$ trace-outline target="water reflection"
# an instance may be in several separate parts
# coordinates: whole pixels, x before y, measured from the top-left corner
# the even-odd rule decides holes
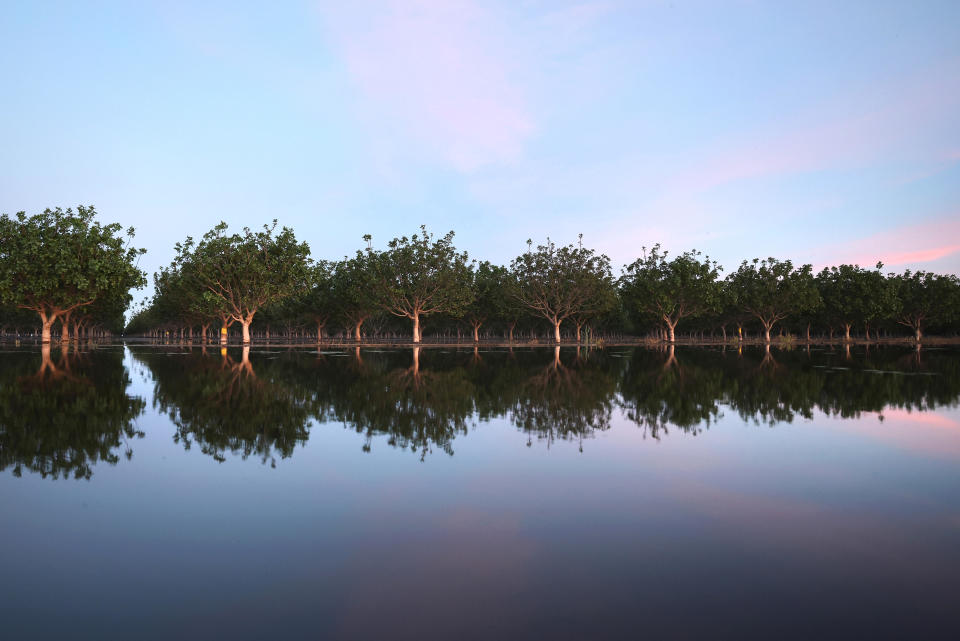
[[[408,350],[297,351],[207,354],[189,349],[182,358],[171,358],[147,348],[134,348],[134,355],[150,367],[156,380],[155,403],[171,416],[184,443],[199,442],[204,451],[221,459],[227,450],[247,456],[254,452],[275,464],[271,451],[289,457],[297,443],[307,440],[310,421],[341,423],[363,437],[362,448],[369,451],[380,436],[389,445],[409,450],[423,459],[432,452],[454,453],[453,441],[486,420],[504,418],[529,435],[528,444],[565,439],[580,443],[608,427],[618,411],[658,440],[672,428],[694,435],[707,428],[729,407],[747,421],[770,425],[813,416],[816,410],[847,418],[891,408],[923,410],[956,403],[960,390],[957,360],[948,352],[885,349],[850,355],[845,351],[672,349],[599,351],[569,349],[465,350],[457,351],[417,348]]]
[[[123,352],[118,349],[83,351],[71,351],[69,345],[53,349],[47,344],[39,354],[34,351],[8,351],[0,362],[0,471],[11,468],[14,475],[20,477],[25,470],[55,479],[64,478],[89,479],[97,462],[116,464],[122,455],[128,459],[133,455],[132,440],[144,436],[134,421],[143,411],[145,404],[142,399],[131,397],[126,391],[130,381],[123,363]]]
[[[488,420],[504,419],[527,435],[528,446],[573,440],[583,450],[584,442],[622,416],[656,440],[673,431],[697,435],[729,410],[750,422],[771,426],[823,412],[847,419],[891,410],[928,410],[957,403],[960,392],[960,362],[952,350],[872,349],[868,351],[737,349],[546,349],[446,350],[430,348],[330,351],[182,348],[173,350],[133,345],[130,353],[152,373],[154,407],[172,420],[175,441],[224,462],[228,456],[253,457],[274,466],[307,442],[313,424],[337,422],[361,436],[360,448],[368,452],[380,443],[407,450],[423,460],[432,453],[454,454],[455,441]],[[0,362],[0,465],[19,474],[24,467],[57,478],[70,474],[88,479],[96,461],[117,462],[120,449],[130,456],[130,439],[140,435],[133,422],[144,402],[126,395],[127,377],[120,350],[72,352],[13,351]]]
[[[222,462],[227,452],[246,458],[253,455],[275,467],[277,456],[285,458],[291,455],[298,444],[304,444],[308,437],[308,421],[311,416],[311,404],[301,394],[303,386],[277,372],[274,361],[261,357],[255,369],[248,345],[232,355],[225,347],[213,352],[206,349],[186,350],[177,356],[149,350],[135,352],[135,357],[150,368],[154,379],[153,406],[169,417],[176,429],[174,439],[188,449],[195,444],[205,453]]]

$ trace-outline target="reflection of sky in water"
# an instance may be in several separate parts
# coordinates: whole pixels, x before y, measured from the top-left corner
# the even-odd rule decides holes
[[[705,635],[808,638],[823,630],[840,637],[866,633],[935,638],[956,622],[960,579],[960,413],[955,406],[922,413],[893,409],[845,420],[822,414],[773,427],[745,422],[731,409],[697,437],[673,430],[657,442],[614,409],[612,426],[583,442],[531,440],[502,417],[483,423],[453,441],[454,457],[437,450],[424,461],[375,437],[367,453],[358,434],[335,423],[313,426],[308,443],[275,467],[229,455],[224,463],[173,442],[170,420],[152,409],[150,370],[127,355],[132,394],[148,399],[132,461],[97,466],[91,481],[50,481],[26,472],[22,479],[0,476],[0,499],[7,522],[0,535],[0,601],[12,636],[83,631],[89,636],[155,638],[194,636],[342,638],[475,638],[531,636],[574,638]]]

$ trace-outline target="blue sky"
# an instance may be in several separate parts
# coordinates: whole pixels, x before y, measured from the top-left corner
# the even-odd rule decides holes
[[[820,265],[839,262],[960,271],[960,2],[490,2],[425,0],[417,2],[158,3],[136,2],[5,2],[0,23],[1,100],[0,213],[94,203],[104,219],[136,226],[149,272],[170,260],[174,243],[224,220],[234,226],[256,226],[276,217],[310,243],[315,255],[334,259],[363,246],[362,235],[371,232],[377,245],[426,225],[435,232],[457,231],[457,244],[475,256],[505,263],[525,249],[525,239],[575,242],[577,233],[620,266],[657,241],[673,252],[699,248],[732,269],[744,258],[772,255]]]

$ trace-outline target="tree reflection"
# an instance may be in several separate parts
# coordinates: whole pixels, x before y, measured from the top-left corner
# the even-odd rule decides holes
[[[332,399],[326,416],[343,423],[364,436],[364,451],[370,451],[375,437],[385,435],[390,445],[413,451],[423,460],[434,448],[453,455],[452,443],[456,435],[467,433],[473,415],[475,390],[466,375],[462,364],[441,358],[429,368],[422,366],[421,347],[413,347],[405,364],[400,353],[368,355],[365,362],[358,352],[354,367],[345,368],[349,379],[342,387],[342,396]],[[330,377],[343,376],[342,372],[328,371]]]
[[[722,370],[704,363],[697,353],[690,358],[678,359],[674,345],[658,350],[635,350],[621,381],[621,401],[627,417],[642,427],[645,434],[657,439],[668,432],[670,426],[674,426],[688,433],[696,434],[719,416],[719,403],[722,397],[724,379]]]
[[[38,360],[36,352],[9,352],[4,354],[0,368],[0,471],[12,467],[13,475],[20,477],[25,469],[55,479],[65,478],[90,479],[97,463],[105,462],[114,466],[120,459],[120,451],[127,460],[133,456],[131,441],[144,435],[134,424],[146,405],[142,399],[129,396],[126,391],[130,382],[120,350],[71,352],[68,347],[51,350],[50,345],[44,345]]]
[[[534,436],[549,446],[557,439],[576,440],[582,452],[584,438],[590,437],[595,431],[609,429],[614,408],[618,377],[611,370],[611,359],[584,357],[581,351],[577,349],[569,363],[562,362],[560,346],[553,349],[553,357],[547,364],[528,370],[525,380],[509,409],[510,418],[520,429],[528,434],[528,446],[532,444]],[[589,352],[588,357],[599,356],[596,352]]]
[[[305,443],[308,437],[307,423],[311,414],[309,404],[295,394],[297,389],[280,380],[284,362],[276,359],[261,359],[255,368],[250,355],[250,349],[248,345],[233,353],[222,347],[218,355],[188,349],[182,355],[173,357],[148,350],[138,350],[134,352],[138,360],[148,365],[154,376],[154,406],[169,416],[176,428],[175,440],[189,449],[195,444],[205,453],[222,462],[227,451],[245,458],[255,455],[275,467],[277,455],[284,459],[291,456],[297,445]]]
[[[177,357],[156,353],[147,348],[134,348],[135,355],[149,366],[155,377],[155,405],[174,420],[177,440],[189,447],[195,443],[220,461],[230,452],[245,457],[255,454],[272,465],[308,439],[310,423],[340,423],[362,437],[361,449],[371,452],[380,438],[393,447],[410,451],[422,460],[435,451],[453,455],[455,439],[487,420],[506,419],[528,436],[527,444],[575,440],[582,449],[584,440],[610,427],[618,410],[657,440],[673,429],[695,436],[729,409],[747,421],[770,426],[822,412],[852,418],[865,411],[880,412],[887,407],[924,410],[955,403],[960,395],[960,362],[948,353],[924,353],[919,360],[913,350],[873,349],[868,353],[800,350],[761,348],[716,349],[666,347],[656,350],[641,348],[616,352],[558,348],[481,350],[475,346],[461,351],[443,349],[315,351],[204,353],[195,349]],[[43,375],[54,376],[50,366]]]

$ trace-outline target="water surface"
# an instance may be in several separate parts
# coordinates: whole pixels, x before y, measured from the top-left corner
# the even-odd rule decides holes
[[[86,347],[73,351],[5,348],[0,355],[0,588],[0,612],[9,638],[296,638],[391,639],[510,638],[954,638],[960,617],[960,353],[953,349],[690,349],[365,350],[257,348],[253,350],[135,345]]]

